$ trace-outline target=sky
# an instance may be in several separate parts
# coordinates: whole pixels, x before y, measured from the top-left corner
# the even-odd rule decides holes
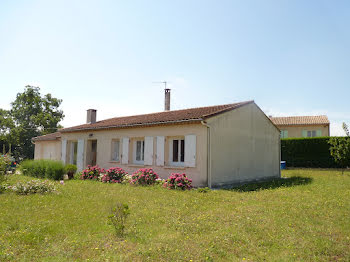
[[[26,85],[39,86],[42,94],[50,93],[55,97],[63,99],[61,107],[66,116],[61,124],[65,127],[81,124],[86,121],[86,110],[90,108],[97,109],[97,120],[121,116],[164,111],[164,85],[153,82],[166,81],[171,89],[171,109],[179,109],[254,100],[267,115],[279,116],[327,114],[331,123],[331,135],[343,135],[342,122],[350,123],[349,97],[350,93],[350,1],[302,0],[244,0],[239,1],[231,0],[160,0],[129,1],[49,0],[0,0],[0,108],[9,109],[18,92],[23,92]]]

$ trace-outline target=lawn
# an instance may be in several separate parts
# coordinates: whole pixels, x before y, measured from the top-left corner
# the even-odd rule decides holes
[[[206,193],[200,193],[195,190],[186,192],[169,190],[158,187],[142,187],[86,181],[68,181],[63,185],[58,185],[60,194],[22,196],[7,192],[0,195],[0,260],[27,261],[173,261],[263,261],[350,261],[350,171],[341,176],[341,171],[313,170],[285,170],[283,174],[283,182],[269,183],[248,186],[233,190],[217,190]],[[106,223],[111,206],[118,201],[129,204],[131,213],[128,218],[125,237],[119,238],[114,233],[114,229]],[[12,183],[30,179],[19,175],[12,175],[8,182]]]

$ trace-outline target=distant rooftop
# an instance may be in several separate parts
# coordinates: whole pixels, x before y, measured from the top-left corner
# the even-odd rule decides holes
[[[271,121],[276,125],[278,126],[287,125],[329,125],[330,123],[327,116],[325,115],[321,115],[317,116],[299,116],[279,117],[270,117]]]

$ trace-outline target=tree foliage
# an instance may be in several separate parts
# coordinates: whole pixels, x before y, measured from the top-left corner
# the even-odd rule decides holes
[[[16,146],[16,149],[14,153],[16,157],[26,159],[33,158],[34,152],[34,146],[31,141],[33,137],[55,132],[60,127],[59,123],[64,117],[63,111],[58,108],[63,103],[61,99],[54,98],[51,94],[41,95],[39,87],[30,86],[26,86],[24,92],[18,93],[15,100],[11,104],[11,110],[8,111],[4,110],[0,110],[0,134],[2,139]]]
[[[340,164],[340,165],[343,169],[347,167],[347,163],[349,163],[350,159],[350,136],[349,132],[348,127],[344,122],[343,124],[343,128],[347,136],[345,137],[331,137],[329,141],[330,147],[330,152],[335,161]]]

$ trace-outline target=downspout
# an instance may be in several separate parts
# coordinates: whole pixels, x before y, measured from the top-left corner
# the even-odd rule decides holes
[[[211,188],[212,186],[212,182],[211,165],[211,139],[210,126],[203,120],[202,119],[201,124],[207,127],[207,175],[208,187]]]

